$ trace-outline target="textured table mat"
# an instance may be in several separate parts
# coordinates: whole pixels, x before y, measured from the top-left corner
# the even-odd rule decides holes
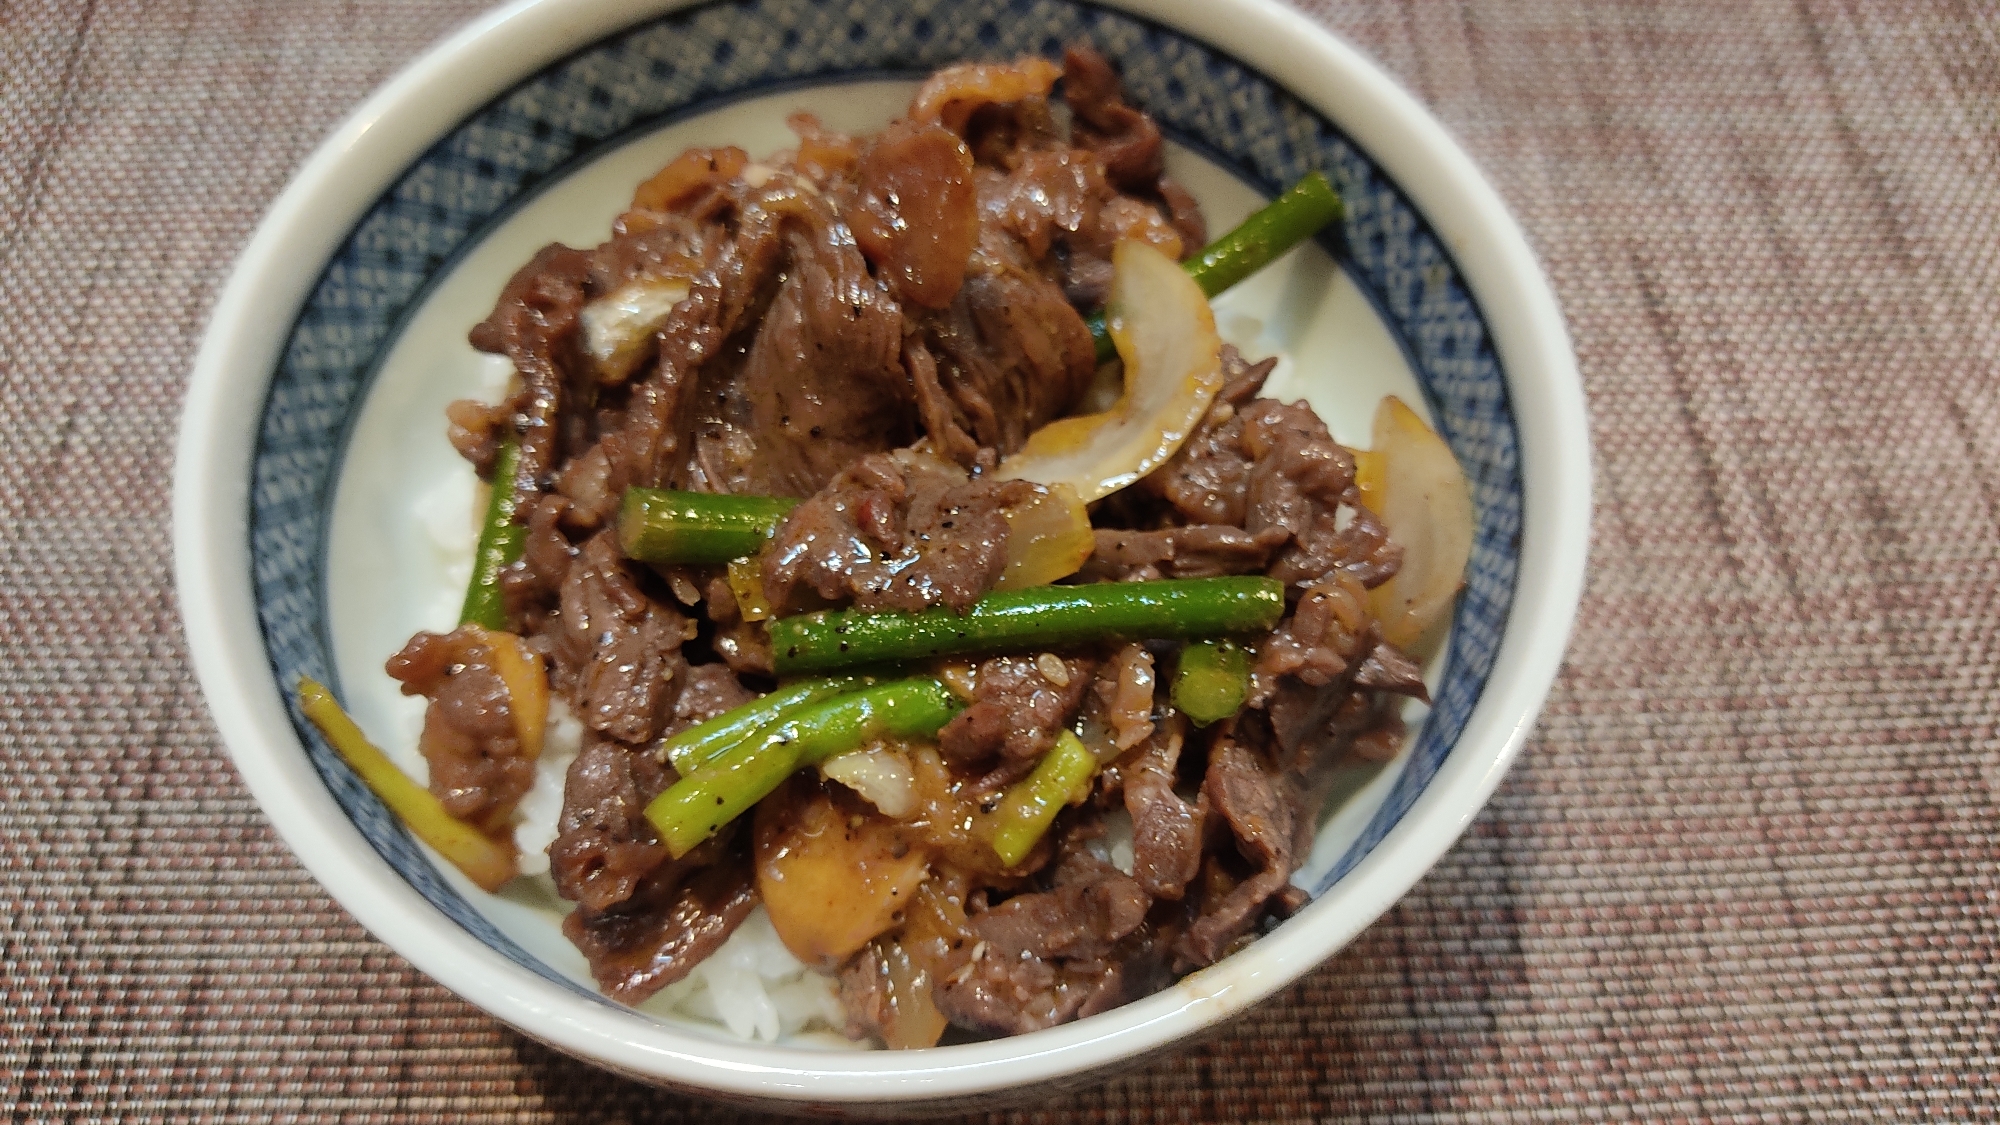
[[[2000,751],[1993,714],[2000,701],[2000,18],[1991,2],[1332,0],[1310,10],[1386,64],[1462,138],[1524,222],[1569,315],[1591,404],[1598,506],[1591,574],[1569,660],[1535,738],[1484,814],[1429,877],[1343,954],[1211,1043],[1021,1121],[1995,1118],[2000,1115]],[[188,671],[171,583],[167,500],[176,412],[207,309],[253,222],[320,137],[368,90],[474,9],[466,0],[269,4],[259,0],[21,0],[0,6],[0,657],[0,1107],[14,1120],[641,1122],[736,1118],[614,1079],[522,1039],[433,984],[368,936],[303,873],[235,778]]]

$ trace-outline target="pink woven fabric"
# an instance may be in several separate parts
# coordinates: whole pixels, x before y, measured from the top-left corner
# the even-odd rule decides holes
[[[1590,397],[1599,500],[1592,573],[1570,659],[1533,744],[1469,835],[1411,895],[1330,964],[1211,1043],[1018,1122],[2000,1118],[2000,741],[2000,188],[2000,14],[1987,2],[1331,0],[1309,10],[1383,61],[1461,136],[1527,226],[1569,315]],[[473,10],[464,0],[365,0],[271,5],[245,0],[27,0],[0,16],[0,513],[0,897],[0,1106],[16,1121],[672,1122],[739,1118],[614,1079],[520,1038],[431,983],[354,925],[278,842],[226,761],[184,659],[169,573],[167,493],[178,400],[209,303],[258,214],[327,129],[368,90]]]

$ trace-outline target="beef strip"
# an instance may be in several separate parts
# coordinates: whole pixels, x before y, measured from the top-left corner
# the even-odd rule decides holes
[[[506,685],[492,665],[493,655],[484,631],[477,626],[462,626],[448,634],[418,633],[386,663],[388,675],[401,682],[403,694],[425,696],[429,701],[418,747],[429,765],[429,789],[452,815],[494,831],[503,830],[517,802],[533,783],[534,762],[521,747]]]
[[[1275,357],[1249,365],[1232,345],[1224,345],[1220,354],[1225,382],[1201,422],[1173,458],[1134,488],[1167,501],[1186,523],[1243,527],[1250,461],[1240,446],[1242,425],[1238,410],[1254,399],[1276,364]]]
[[[1096,371],[1094,346],[1085,322],[1057,282],[1021,264],[994,260],[968,276],[948,307],[918,317],[915,332],[905,340],[905,359],[926,431],[943,454],[969,466],[978,449],[991,448],[1003,456],[1018,449],[1031,432],[1067,413],[1089,385]]]
[[[1413,697],[1428,703],[1429,698],[1421,667],[1416,661],[1392,644],[1378,640],[1356,671],[1353,681],[1355,688]]]
[[[1259,537],[1234,526],[1204,524],[1145,531],[1101,527],[1095,531],[1095,549],[1078,578],[1082,581],[1132,581],[1260,573],[1265,570],[1274,547],[1285,542],[1286,535],[1267,532]]]
[[[1352,454],[1331,439],[1322,420],[1304,403],[1284,404],[1258,399],[1242,409],[1241,449],[1253,460],[1247,484],[1245,530],[1258,537],[1284,530],[1291,543],[1279,550],[1267,573],[1294,586],[1316,581],[1336,568],[1348,569],[1366,586],[1376,586],[1394,575],[1402,554],[1377,517],[1360,504]]]
[[[1077,45],[1064,52],[1064,99],[1073,113],[1072,142],[1100,158],[1109,180],[1131,200],[1157,201],[1183,249],[1176,257],[1196,254],[1207,242],[1207,225],[1192,195],[1164,174],[1164,154],[1161,133],[1149,116],[1124,103],[1118,74],[1104,56],[1087,46]]]
[[[1030,55],[1011,62],[970,62],[944,67],[927,78],[912,98],[907,117],[918,123],[939,125],[962,134],[968,129],[972,116],[984,107],[1045,99],[1062,71],[1045,59]]]
[[[787,261],[774,299],[765,312],[738,378],[724,392],[726,417],[710,426],[724,436],[704,439],[730,490],[797,496],[810,495],[861,456],[913,441],[914,392],[901,360],[904,312],[878,279],[832,205],[819,194],[795,190],[789,195],[764,194],[761,202],[783,226]],[[932,264],[924,290],[945,284]],[[749,440],[740,443],[725,440],[733,429]],[[907,206],[927,206],[930,200],[911,199]]]
[[[780,523],[760,565],[765,595],[778,612],[796,612],[820,606],[852,603],[862,609],[919,611],[941,604],[961,613],[995,584],[1005,568],[1008,534],[1004,510],[1036,495],[1037,485],[967,475],[955,465],[916,453],[866,456],[788,514]]]
[[[1191,525],[1241,529],[1240,536],[1216,530],[1197,542],[1177,527],[1145,535],[1103,535],[1095,571],[1111,576],[1144,576],[1207,567],[1250,566],[1257,550],[1268,560],[1258,568],[1293,587],[1308,586],[1340,568],[1371,588],[1394,576],[1402,555],[1377,517],[1360,504],[1352,454],[1334,441],[1310,405],[1255,398],[1274,361],[1248,366],[1232,349],[1224,348],[1225,385],[1206,416],[1175,457],[1138,486],[1170,504],[1176,516]]]
[[[1048,889],[1017,895],[991,908],[969,914],[967,926],[976,941],[972,957],[958,972],[939,982],[934,993],[938,1007],[954,1024],[995,1034],[1021,1034],[1105,1010],[1152,988],[1151,944],[1145,922],[1152,900],[1136,881],[1090,855],[1085,845],[1098,829],[1074,825],[1063,836],[1063,851]]]
[[[633,194],[633,212],[621,217],[621,228],[626,230],[645,229],[635,221],[635,213],[644,214],[653,221],[643,224],[649,226],[673,212],[700,213],[715,207],[719,201],[715,197],[726,193],[730,181],[741,173],[749,160],[748,153],[735,146],[691,147],[639,186]]]
[[[1231,943],[1249,932],[1284,888],[1311,838],[1312,827],[1298,780],[1228,731],[1211,748],[1201,793],[1203,801],[1225,827],[1237,859],[1252,868],[1242,881],[1214,879],[1197,904],[1199,912],[1175,946],[1176,970],[1211,965],[1228,951]]]
[[[559,426],[576,357],[576,339],[580,313],[589,295],[586,288],[591,268],[590,254],[553,243],[542,250],[511,277],[490,316],[470,331],[470,343],[479,350],[508,356],[526,387],[515,403],[514,424],[520,451],[515,482],[510,484],[523,494],[540,488],[553,474],[565,452],[561,444]]]
[[[686,665],[679,652],[680,644],[694,636],[694,623],[670,605],[655,599],[643,588],[618,550],[613,532],[604,531],[587,540],[562,581],[558,607],[544,627],[554,655],[553,683],[571,699],[584,726],[631,745],[648,742],[659,736]]]
[[[1073,114],[1072,142],[1102,158],[1109,179],[1127,191],[1152,192],[1162,175],[1164,150],[1160,131],[1148,116],[1124,103],[1118,74],[1103,55],[1087,47],[1073,46],[1066,51],[1064,62],[1064,99]]]
[[[1005,656],[989,659],[978,665],[972,702],[939,732],[939,748],[949,760],[964,764],[982,764],[998,756],[1016,763],[1032,763],[1052,748],[1059,734],[1076,714],[1093,679],[1091,664],[1078,659],[1056,660],[1062,672],[1056,682],[1047,677],[1037,656]]]
[[[851,1040],[887,1039],[900,1013],[897,998],[893,993],[889,975],[889,959],[899,952],[879,942],[871,942],[840,968],[838,975],[839,1002],[845,1015],[844,1034]]]
[[[1029,260],[1042,261],[1053,249],[1090,237],[1105,201],[1115,196],[1115,191],[1104,177],[1102,163],[1092,155],[1065,147],[1020,152],[1010,167],[983,167],[977,170],[978,202],[987,238],[996,239],[1003,233],[1012,237]],[[998,257],[1007,252],[989,244],[987,254]]]
[[[641,881],[666,861],[667,852],[642,810],[675,779],[671,768],[660,763],[652,753],[586,734],[585,743],[567,770],[557,836],[549,850],[552,878],[561,897],[596,910],[606,910],[629,899]]]
[[[726,664],[705,664],[688,668],[673,708],[671,726],[675,731],[693,726],[753,700],[756,695],[748,690]]]
[[[1323,688],[1333,684],[1365,656],[1373,642],[1365,602],[1365,592],[1355,577],[1339,572],[1305,590],[1290,613],[1260,646],[1253,672],[1252,705],[1259,705],[1276,691],[1280,677],[1292,676],[1310,687]]]
[[[978,235],[979,219],[972,153],[960,136],[941,125],[905,120],[894,123],[869,142],[859,156],[855,200],[844,213],[856,241],[899,300],[913,306],[935,309],[948,305],[958,291]]]
[[[757,904],[754,877],[748,858],[733,854],[712,854],[704,846],[675,863],[656,870],[627,901],[607,911],[581,905],[564,919],[563,931],[589,961],[593,977],[606,994],[623,1003],[637,1004],[683,977],[724,943]]]
[[[1185,725],[1177,714],[1156,730],[1141,753],[1121,769],[1123,804],[1133,824],[1133,878],[1149,894],[1159,899],[1178,900],[1199,871],[1202,857],[1204,807],[1182,800],[1175,790],[1178,764],[1185,737]]]

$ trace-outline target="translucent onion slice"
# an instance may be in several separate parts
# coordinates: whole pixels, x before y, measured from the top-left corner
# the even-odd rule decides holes
[[[913,775],[908,761],[903,754],[885,745],[877,744],[830,758],[819,766],[822,775],[845,785],[892,819],[905,819],[915,808],[917,800]]]
[[[1114,274],[1108,309],[1108,326],[1125,371],[1125,392],[1108,412],[1060,419],[1033,433],[1022,449],[999,465],[1002,479],[1027,479],[1051,486],[1068,484],[1086,504],[1125,487],[1159,466],[1175,453],[1207,410],[1223,381],[1219,354],[1221,344],[1205,294],[1177,262],[1145,243],[1121,241],[1113,251]]]
[[[1004,511],[1009,530],[1006,566],[994,589],[1009,590],[1049,584],[1078,571],[1094,551],[1095,538],[1085,505],[1072,487],[1059,483]]]
[[[648,355],[655,333],[677,304],[686,298],[691,288],[685,279],[640,277],[587,304],[580,313],[584,350],[597,365],[601,379],[612,384],[621,381]]]
[[[1381,624],[1385,639],[1419,657],[1435,646],[1462,582],[1472,543],[1473,514],[1467,481],[1448,445],[1413,410],[1393,395],[1384,397],[1373,422],[1372,449],[1357,457],[1357,482],[1365,504],[1382,519],[1392,540],[1404,549],[1403,565],[1397,575],[1369,593],[1369,608]]]

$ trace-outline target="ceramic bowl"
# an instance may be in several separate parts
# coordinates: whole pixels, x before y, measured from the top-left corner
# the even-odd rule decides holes
[[[1078,1083],[1217,1026],[1334,953],[1418,880],[1469,823],[1520,748],[1558,666],[1580,589],[1588,534],[1590,468],[1581,392],[1557,304],[1519,229],[1474,166],[1418,104],[1351,48],[1286,8],[1259,0],[845,0],[734,0],[537,0],[494,12],[453,35],[372,96],[314,155],[264,219],[218,301],[189,389],[175,480],[177,571],[189,642],[210,706],[246,782],[305,865],[370,930],[445,985],[533,1038],[636,1078],[769,1107],[863,1116],[981,1105]],[[716,1027],[621,1007],[598,995],[559,932],[552,903],[479,892],[413,842],[291,709],[288,689],[301,674],[329,681],[376,739],[408,758],[412,710],[380,673],[381,660],[416,628],[448,626],[457,586],[412,497],[461,473],[442,437],[442,403],[478,390],[493,370],[463,342],[512,269],[546,240],[594,245],[635,183],[688,143],[739,143],[754,153],[786,145],[783,113],[803,105],[839,127],[883,124],[924,73],[959,59],[1051,54],[1085,40],[1121,66],[1129,98],[1152,113],[1171,139],[1170,170],[1199,195],[1218,230],[1310,169],[1326,171],[1348,204],[1343,226],[1217,302],[1220,325],[1248,353],[1284,356],[1269,393],[1310,399],[1342,440],[1365,445],[1374,401],[1389,390],[1425,407],[1468,471],[1477,513],[1476,548],[1446,647],[1430,668],[1435,702],[1390,768],[1351,777],[1298,881],[1314,902],[1245,950],[1147,999],[1034,1035],[913,1052],[839,1051],[735,1040]]]

